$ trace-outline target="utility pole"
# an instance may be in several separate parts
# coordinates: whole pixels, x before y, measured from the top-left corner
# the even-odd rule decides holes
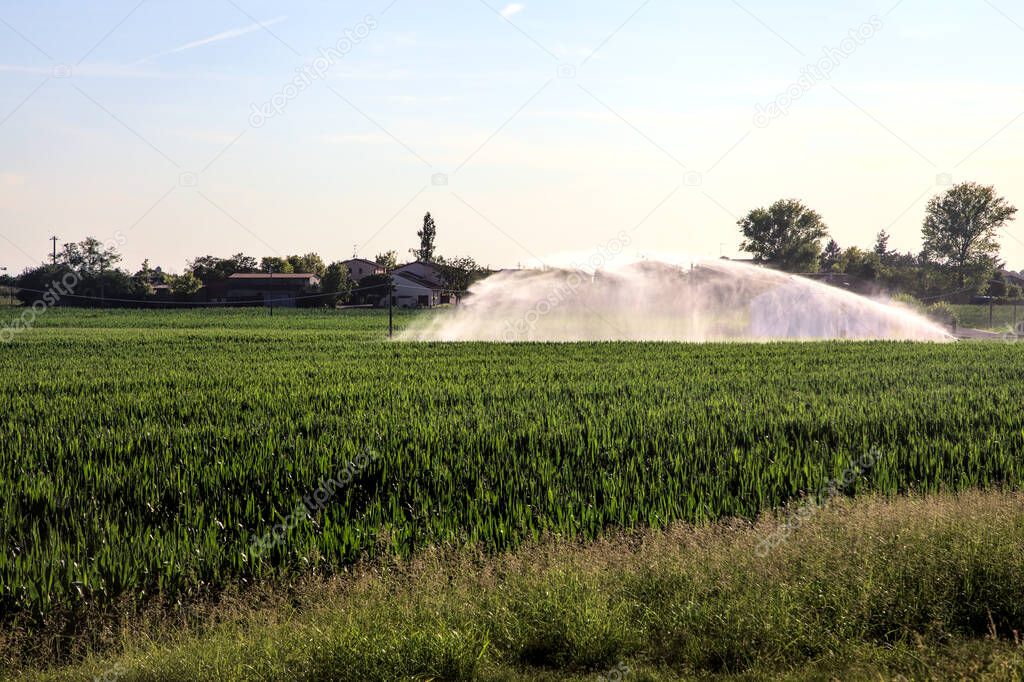
[[[56,265],[57,255],[57,242],[59,237],[55,236],[51,236],[50,241],[53,242],[52,259],[53,264]]]

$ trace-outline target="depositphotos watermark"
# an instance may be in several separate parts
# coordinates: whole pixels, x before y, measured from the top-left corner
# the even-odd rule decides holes
[[[754,125],[759,128],[765,128],[774,120],[787,115],[794,102],[802,97],[823,81],[830,80],[834,70],[838,68],[862,46],[885,27],[881,17],[873,16],[856,29],[851,29],[848,36],[841,41],[838,47],[823,47],[823,56],[816,62],[805,66],[800,73],[800,77],[767,104],[757,104],[755,108]]]
[[[572,265],[563,283],[552,286],[547,295],[536,302],[526,313],[516,320],[507,320],[505,324],[504,339],[509,342],[528,339],[529,335],[536,327],[538,320],[547,315],[578,294],[578,290],[588,281],[585,270],[599,270],[620,253],[631,243],[631,238],[626,232],[620,231],[615,237],[599,247],[587,260],[584,265]]]
[[[882,456],[882,452],[873,446],[868,452],[848,467],[838,479],[833,479],[819,487],[814,497],[805,505],[791,514],[786,523],[758,544],[757,552],[758,556],[764,558],[775,548],[787,541],[791,535],[842,492],[846,490],[867,471],[873,468]]]
[[[303,523],[314,518],[339,491],[347,487],[357,475],[378,458],[377,453],[368,448],[363,453],[337,470],[334,476],[321,481],[317,489],[302,498],[291,513],[269,531],[250,545],[248,555],[250,560],[262,557],[275,546],[284,543],[289,532]]]
[[[297,75],[266,101],[259,105],[252,103],[249,123],[254,128],[260,128],[270,119],[282,114],[289,103],[295,99],[315,82],[323,79],[331,68],[367,38],[379,25],[375,17],[369,14],[353,28],[345,28],[343,35],[333,46],[318,48],[318,56],[308,63],[296,69]]]
[[[6,322],[0,323],[0,342],[9,343],[21,332],[31,328],[38,317],[44,314],[51,308],[59,304],[63,297],[73,295],[74,290],[81,281],[80,275],[75,271],[69,271],[58,281],[51,281],[50,286],[45,289],[39,299],[26,308],[13,322]]]

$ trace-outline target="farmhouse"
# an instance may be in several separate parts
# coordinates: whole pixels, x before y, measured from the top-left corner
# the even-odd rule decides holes
[[[320,283],[320,279],[317,275],[308,273],[286,274],[251,273],[239,273],[231,275],[226,281],[211,284],[208,288],[208,300],[232,303],[249,303],[280,307],[295,307],[298,298],[315,293]]]

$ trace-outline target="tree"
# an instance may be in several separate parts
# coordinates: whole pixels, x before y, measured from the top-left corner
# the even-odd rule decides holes
[[[341,262],[332,262],[325,270],[321,280],[321,288],[323,295],[323,302],[333,308],[337,303],[347,301],[352,289],[352,284],[347,266]]]
[[[121,305],[124,300],[137,300],[142,299],[148,294],[148,288],[141,286],[125,272],[119,269],[108,269],[98,273],[80,273],[81,279],[74,293],[83,298],[70,300],[68,304],[85,306],[102,305]]]
[[[187,262],[187,270],[205,284],[223,279],[222,272],[218,267],[222,259],[209,255],[205,256],[201,256]]]
[[[882,268],[879,255],[874,251],[865,251],[857,247],[850,247],[844,251],[837,267],[840,272],[856,277],[864,282],[872,282],[879,278]]]
[[[97,275],[107,270],[122,259],[121,255],[112,247],[104,248],[103,243],[93,237],[88,237],[81,242],[65,244],[62,252],[58,258],[58,262],[66,265],[72,269],[86,275]]]
[[[487,275],[489,271],[480,265],[471,257],[459,257],[448,259],[439,256],[436,260],[445,284],[448,288],[458,292],[466,291],[474,282]]]
[[[253,257],[246,256],[241,253],[236,253],[229,258],[221,261],[221,268],[226,277],[238,273],[254,273],[258,271],[258,267],[257,260]]]
[[[423,228],[416,233],[420,240],[420,248],[411,250],[411,252],[417,261],[426,262],[434,262],[436,227],[431,215],[428,211],[423,218]]]
[[[150,281],[155,271],[150,266],[149,260],[147,257],[142,263],[139,270],[133,276],[141,280]]]
[[[265,273],[284,274],[290,274],[295,272],[294,268],[291,262],[285,258],[273,256],[274,257],[263,257],[260,262],[260,271]]]
[[[960,289],[977,289],[984,285],[995,266],[999,250],[996,232],[1015,217],[1017,209],[995,193],[995,187],[969,182],[956,185],[944,194],[932,198],[929,202],[922,231],[925,257],[950,270]]]
[[[181,297],[187,297],[198,292],[202,286],[202,282],[191,272],[186,272],[180,275],[171,277],[169,282],[173,295]]]
[[[779,200],[768,208],[759,208],[752,211],[738,223],[745,238],[740,247],[743,251],[752,253],[757,261],[789,272],[808,272],[818,267],[821,251],[820,241],[828,236],[827,228],[820,215],[796,199]]]
[[[393,249],[384,253],[376,255],[375,260],[376,264],[384,268],[386,272],[390,272],[394,270],[398,267],[397,254]]]
[[[55,291],[62,296],[56,302],[60,305],[71,305],[76,301],[65,297],[66,293],[74,294],[78,293],[79,275],[64,262],[57,263],[46,263],[34,268],[27,268],[16,278],[16,285],[18,289],[15,293],[16,297],[25,305],[31,305],[37,301],[43,301],[47,291]]]
[[[843,252],[841,247],[834,239],[830,239],[823,252],[820,261],[820,268],[822,272],[831,272],[839,262]]]
[[[889,250],[889,244],[890,236],[883,228],[876,236],[875,244],[872,251],[878,256],[881,263],[886,264],[891,262],[897,252]]]
[[[154,292],[153,285],[156,273],[150,266],[148,258],[142,262],[140,269],[131,277],[137,290],[144,295],[150,295]]]
[[[259,271],[258,264],[255,258],[247,256],[241,253],[237,253],[226,259],[209,255],[198,257],[188,262],[187,269],[207,286],[212,282],[221,281],[236,273],[254,273]]]
[[[287,262],[292,266],[292,272],[307,274],[315,274],[322,277],[325,273],[326,267],[323,261],[319,255],[315,253],[308,253],[302,256],[293,255],[287,256]]]

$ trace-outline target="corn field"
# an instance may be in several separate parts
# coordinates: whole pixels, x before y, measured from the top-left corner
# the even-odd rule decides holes
[[[625,343],[564,345],[402,344],[385,341],[386,315],[306,312],[57,311],[0,347],[0,479],[6,503],[0,509],[0,618],[7,623],[38,623],[53,615],[158,600],[172,603],[234,586],[339,570],[362,558],[410,554],[427,545],[475,546],[494,552],[551,534],[589,539],[609,530],[755,515],[796,500],[839,476],[871,447],[881,454],[844,492],[900,492],[1020,485],[1022,478],[1024,345],[1002,344],[823,343],[702,345]],[[329,499],[295,519],[298,504],[366,452],[369,462],[327,489]],[[275,537],[254,553],[254,542]]]

